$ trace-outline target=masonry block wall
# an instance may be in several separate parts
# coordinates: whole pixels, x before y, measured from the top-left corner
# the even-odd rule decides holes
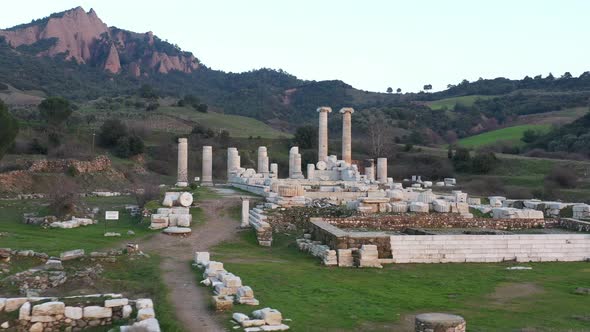
[[[507,260],[515,260],[519,262],[566,261],[582,261],[590,259],[590,234],[523,234],[519,235],[391,235],[391,249],[394,263],[429,263],[462,262],[499,262]]]

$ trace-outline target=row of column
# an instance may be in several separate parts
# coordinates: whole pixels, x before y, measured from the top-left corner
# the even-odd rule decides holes
[[[178,152],[177,175],[177,181],[176,186],[181,187],[188,187],[188,142],[187,138],[178,138]],[[202,176],[201,181],[203,185],[212,185],[212,146],[203,146],[202,155]]]
[[[326,161],[328,154],[328,113],[332,113],[332,108],[323,106],[317,109],[319,116],[318,143],[318,161]],[[351,131],[351,116],[354,112],[354,108],[347,107],[341,109],[340,112],[343,116],[342,130],[342,158],[347,164],[351,164],[352,160],[352,155],[351,142],[352,138]]]

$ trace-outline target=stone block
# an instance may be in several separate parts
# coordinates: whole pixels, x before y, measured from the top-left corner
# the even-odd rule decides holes
[[[112,308],[107,308],[99,306],[88,306],[83,308],[83,317],[89,319],[93,319],[108,318],[112,317]]]
[[[41,304],[33,306],[32,311],[32,315],[35,316],[59,315],[63,315],[65,311],[65,305],[63,302],[59,302],[55,301],[56,302],[48,302]]]
[[[237,292],[237,296],[240,297],[247,297],[251,298],[254,297],[253,291],[251,287],[247,286],[242,286],[238,288]]]
[[[115,299],[105,300],[104,306],[108,308],[126,306],[124,305],[128,305],[129,302],[127,298],[122,298],[118,299]]]
[[[133,310],[131,306],[129,305],[124,305],[122,309],[122,318],[126,318],[125,319],[130,317]]]
[[[212,298],[213,300],[213,304],[216,311],[225,311],[232,310],[233,306],[233,301],[234,301],[233,297],[229,296],[213,296]]]
[[[249,320],[249,317],[246,315],[242,313],[233,313],[232,318],[235,322],[240,323],[246,320]]]
[[[210,260],[210,256],[209,252],[195,252],[195,256],[194,259],[195,263],[203,266],[207,266],[209,264]]]
[[[63,252],[60,254],[60,258],[63,262],[64,261],[76,259],[83,257],[84,257],[85,251],[82,249],[75,249],[77,250],[72,250]]]
[[[77,307],[67,306],[64,310],[65,317],[73,320],[77,320],[82,319],[83,315],[83,310],[81,307]]]
[[[151,318],[155,318],[155,312],[153,308],[142,308],[144,309],[139,309],[137,313],[137,320],[141,321],[147,319]]]
[[[28,301],[28,299],[26,298],[8,298],[5,300],[5,304],[4,308],[5,312],[12,312],[18,310],[22,305]]]
[[[153,301],[150,299],[137,299],[135,303],[136,309],[138,310],[146,308],[153,308]]]
[[[262,331],[284,331],[289,330],[290,327],[287,325],[283,324],[279,324],[277,325],[269,325],[261,326]]]
[[[30,302],[26,302],[20,306],[18,319],[20,320],[29,321],[31,318],[31,304]]]
[[[28,331],[31,332],[43,332],[43,323],[41,322],[37,322],[33,324]]]
[[[262,319],[250,319],[243,321],[239,324],[244,328],[253,327],[257,327],[264,326],[266,323],[266,321]]]

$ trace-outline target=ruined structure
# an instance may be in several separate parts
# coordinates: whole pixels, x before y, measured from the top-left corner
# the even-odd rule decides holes
[[[178,169],[177,173],[178,173],[176,186],[181,187],[188,187],[188,142],[187,138],[178,138]]]

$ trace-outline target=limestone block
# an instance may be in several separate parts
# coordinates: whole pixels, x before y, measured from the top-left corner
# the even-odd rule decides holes
[[[260,327],[262,331],[284,331],[289,330],[290,327],[287,325],[283,324],[279,324],[277,325],[265,325]]]
[[[153,308],[142,308],[144,309],[139,309],[137,313],[137,320],[139,320],[139,321],[151,318],[155,318],[155,313]]]
[[[108,318],[112,317],[112,308],[107,308],[99,306],[88,306],[83,308],[83,317],[86,318],[91,319]]]
[[[169,217],[169,226],[188,227],[190,226],[192,219],[192,215],[190,214],[170,214]]]
[[[251,298],[254,297],[253,291],[251,287],[249,286],[242,286],[238,288],[237,292],[237,296],[240,297],[247,297]]]
[[[480,198],[476,198],[470,197],[467,199],[467,203],[470,205],[481,205],[481,200]]]
[[[77,320],[82,319],[83,315],[83,310],[81,307],[77,307],[67,306],[66,308],[65,306],[64,313],[65,317],[73,320]]]
[[[436,199],[436,196],[430,190],[426,190],[428,191],[423,192],[418,195],[417,200],[419,202],[428,203],[426,204],[432,203],[432,201]]]
[[[240,277],[234,276],[233,277],[225,278],[223,282],[226,287],[240,287],[242,286],[242,282]]]
[[[446,213],[450,212],[450,204],[446,201],[438,199],[433,201],[433,207],[434,211],[441,213]]]
[[[65,310],[65,305],[63,302],[59,302],[55,301],[56,302],[48,302],[41,304],[33,306],[32,311],[32,315],[35,316],[59,315],[60,315],[64,314]]]
[[[435,186],[439,187],[443,187],[445,186],[445,182],[439,181],[440,182],[436,182],[435,185]]]
[[[260,319],[262,319],[269,325],[280,325],[282,322],[282,313],[275,309],[265,308],[266,309],[262,309]]]
[[[118,299],[115,299],[105,300],[104,306],[110,308],[114,307],[118,307],[128,305],[129,302],[127,298],[122,298]]]
[[[153,228],[164,228],[169,226],[169,218],[167,214],[152,214],[151,217],[151,223],[150,227]]]
[[[350,249],[338,249],[338,266],[341,267],[352,267],[354,264],[354,259],[352,255],[352,250]]]
[[[165,195],[162,205],[166,207],[172,207],[177,200],[180,195],[180,192],[166,192]]]
[[[122,309],[122,318],[128,318],[130,317],[133,310],[131,306],[129,305],[124,305]]]
[[[409,208],[410,211],[412,212],[425,213],[429,212],[429,204],[424,202],[411,202]]]
[[[56,321],[56,316],[48,316],[42,315],[38,316],[32,315],[30,321],[33,322],[41,322],[45,323],[52,322]]]
[[[223,311],[232,310],[233,306],[233,297],[229,296],[214,296],[212,297],[214,306],[217,312],[218,311]]]
[[[244,321],[249,320],[249,317],[247,315],[240,313],[233,313],[232,318],[232,319],[238,323],[240,323]]]
[[[205,266],[209,264],[210,260],[210,256],[209,252],[195,252],[195,256],[194,259],[195,263],[200,265]]]
[[[146,308],[153,308],[153,301],[150,299],[137,299],[135,305],[137,310],[143,309]]]
[[[158,320],[155,318],[147,318],[149,319],[142,320],[133,324],[131,327],[121,327],[121,332],[134,332],[138,331],[145,332],[161,332],[161,331]]]
[[[22,305],[28,301],[28,299],[26,298],[6,298],[4,308],[5,312],[12,312],[18,310]]]
[[[212,271],[220,271],[224,270],[224,268],[223,263],[215,261],[210,261],[208,265],[207,264],[207,268],[211,270]]]
[[[405,202],[401,202],[395,202],[391,203],[391,212],[394,213],[406,213],[408,210],[408,204]]]
[[[170,214],[190,214],[190,209],[187,207],[172,207],[170,210]]]
[[[71,260],[83,257],[85,253],[86,252],[82,249],[75,249],[77,250],[73,250],[62,252],[60,255],[60,259],[63,261]]]
[[[38,323],[33,324],[28,331],[31,332],[43,332],[43,323],[41,322],[36,322]]]
[[[22,320],[29,321],[31,318],[31,304],[30,302],[26,302],[20,307],[19,312],[19,318],[17,319]]]
[[[191,228],[185,227],[178,227],[174,226],[172,227],[168,227],[163,230],[164,233],[175,235],[184,235],[189,234],[192,232]]]
[[[241,322],[240,325],[245,328],[250,327],[256,327],[263,326],[266,324],[265,320],[261,319],[249,319]]]
[[[505,199],[506,201],[506,197],[498,196],[491,196],[487,198],[490,200],[490,206],[495,207],[502,207],[502,203]]]
[[[158,208],[157,210],[157,214],[160,214],[167,215],[171,213],[171,209],[169,208]]]

